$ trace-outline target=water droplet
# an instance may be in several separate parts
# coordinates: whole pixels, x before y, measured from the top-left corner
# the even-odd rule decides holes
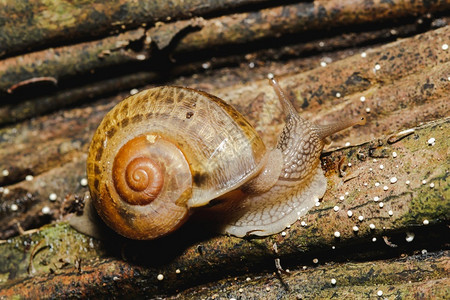
[[[57,199],[57,195],[55,193],[51,193],[49,196],[49,200],[51,201],[55,201]]]
[[[82,178],[80,181],[81,186],[87,186],[88,184],[88,180],[86,178]]]
[[[406,238],[405,238],[407,242],[412,242],[414,240],[415,234],[411,232],[407,232],[406,234]]]

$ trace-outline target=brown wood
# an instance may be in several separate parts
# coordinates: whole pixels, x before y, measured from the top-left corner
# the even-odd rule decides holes
[[[314,56],[309,58],[297,58],[312,53],[326,51],[326,61],[331,61],[351,55],[351,50],[335,51],[338,49],[364,46],[382,40],[411,35],[420,31],[421,27],[416,23],[365,32],[345,33],[338,36],[326,37],[319,40],[311,40],[304,43],[275,48],[260,49],[244,56],[237,54],[208,59],[205,66],[197,61],[172,66],[168,72],[162,73],[158,70],[142,71],[108,79],[100,79],[91,83],[50,93],[39,97],[34,97],[30,99],[0,106],[0,125],[13,123],[50,112],[91,99],[115,93],[122,90],[130,89],[147,84],[149,82],[163,80],[168,76],[174,77],[195,72],[201,73],[208,69],[219,69],[225,66],[235,69],[234,74],[240,74],[235,79],[243,79],[247,81],[258,75],[261,80],[266,73],[272,72],[274,68],[282,68],[286,71],[295,72],[316,68],[320,64],[323,57]],[[258,64],[262,74],[258,73],[254,74],[243,71],[242,64]],[[275,66],[266,66],[262,70],[265,61],[283,57],[291,57],[290,61],[274,62]],[[219,87],[220,82],[214,82],[215,89]],[[178,83],[186,86],[186,81]],[[228,85],[232,84],[229,77]]]
[[[389,260],[376,262],[375,258],[388,257],[418,251],[427,257],[425,251],[443,248],[448,239],[448,212],[450,208],[446,165],[440,164],[447,159],[450,120],[447,118],[415,129],[412,134],[387,137],[378,141],[331,152],[324,156],[323,165],[327,171],[329,188],[320,204],[283,233],[260,239],[244,239],[215,235],[199,220],[186,226],[167,238],[148,242],[126,240],[106,231],[101,243],[76,232],[64,223],[47,226],[36,232],[9,239],[1,245],[0,259],[7,268],[9,279],[0,295],[9,296],[19,293],[25,297],[32,295],[40,297],[50,294],[55,297],[65,297],[75,293],[82,297],[106,296],[116,294],[136,296],[141,295],[169,295],[189,287],[231,275],[255,277],[254,272],[269,272],[253,281],[257,285],[242,296],[250,298],[253,293],[266,287],[276,288],[272,293],[288,295],[293,291],[279,286],[279,282],[270,275],[275,270],[275,258],[280,258],[283,266],[294,271],[290,277],[280,281],[299,288],[297,282],[306,276],[321,276],[326,269],[328,275],[319,282],[332,289],[331,283],[323,283],[337,277],[342,285],[342,277],[355,276],[339,293],[349,292],[357,284],[359,293],[374,292],[374,284],[389,294],[394,291],[407,296],[410,290],[403,284],[423,279],[422,275],[403,278],[401,282],[393,281],[392,269],[399,274],[409,273],[411,265],[396,261],[394,268]],[[376,268],[374,281],[364,281],[364,273],[353,272],[352,263],[334,267],[326,266],[328,261],[371,260],[356,268]],[[442,257],[437,264],[420,263],[433,269],[433,275],[426,280],[447,280],[448,252],[434,254]],[[316,274],[305,275],[301,265],[313,265],[314,258],[318,259],[320,267]],[[231,284],[229,279],[210,285],[209,296]],[[305,289],[308,294],[315,295],[315,284],[311,283]],[[246,281],[242,279],[237,287],[248,288]],[[434,292],[445,293],[439,284]],[[429,145],[430,136],[435,137],[435,144]],[[342,159],[353,166],[342,167]],[[321,295],[326,295],[334,290],[324,290]],[[157,277],[160,273],[165,277],[162,282]],[[335,231],[340,232],[340,237],[336,239]],[[201,286],[195,293],[203,293]],[[389,182],[395,176],[398,182]],[[391,155],[395,151],[398,157]],[[388,186],[387,192],[382,188]],[[361,222],[359,216],[365,217]],[[349,209],[353,214],[348,216]]]
[[[99,40],[49,49],[4,59],[0,65],[0,93],[13,93],[12,87],[36,77],[51,77],[58,82],[69,77],[86,74],[100,68],[109,68],[133,62],[152,61],[152,52],[165,48],[179,32],[189,27],[195,27],[191,32],[187,32],[173,47],[171,55],[215,48],[216,49],[226,46],[244,44],[285,35],[330,29],[336,26],[354,26],[371,22],[388,20],[422,14],[448,10],[450,6],[447,2],[428,5],[428,1],[404,5],[404,1],[395,1],[391,3],[347,0],[348,1],[316,1],[312,3],[302,3],[265,9],[255,12],[234,14],[202,21],[195,19],[166,24],[160,23],[146,31],[143,27]]]
[[[434,24],[412,24],[410,19],[401,19],[396,27],[362,28],[353,33],[345,25],[369,22],[370,6],[358,22],[339,11],[342,17],[324,24],[306,23],[307,30],[335,24],[340,26],[320,37],[267,48],[257,42],[259,29],[247,21],[256,16],[262,18],[255,26],[268,26],[267,36],[292,37],[289,25],[295,24],[296,7],[318,4],[309,2],[259,10],[256,14],[240,12],[233,21],[230,15],[162,24],[158,46],[165,47],[188,23],[202,29],[182,36],[202,40],[215,24],[205,22],[228,20],[231,34],[234,24],[240,24],[255,36],[242,39],[216,40],[214,45],[240,43],[239,51],[213,58],[204,53],[193,59],[187,58],[196,46],[193,40],[184,46],[184,39],[166,48],[180,62],[171,71],[147,70],[85,81],[50,73],[13,82],[7,86],[17,92],[26,85],[60,83],[66,80],[75,80],[74,84],[53,94],[42,93],[21,103],[8,103],[24,116],[36,116],[39,105],[31,102],[50,103],[41,112],[52,110],[52,96],[62,110],[20,122],[10,118],[10,125],[0,128],[0,298],[22,297],[27,298],[109,298],[113,297],[230,298],[250,299],[263,296],[270,298],[376,298],[380,290],[386,298],[448,298],[450,193],[448,183],[450,115],[450,61],[448,17],[428,16],[420,20]],[[276,74],[297,108],[305,118],[324,124],[362,115],[368,117],[368,123],[333,136],[333,142],[322,154],[322,165],[328,179],[328,189],[320,204],[283,233],[260,239],[242,239],[218,235],[211,230],[215,226],[196,216],[185,226],[167,238],[149,242],[137,242],[122,238],[103,227],[104,238],[100,241],[76,232],[66,223],[73,213],[83,210],[82,202],[90,194],[83,183],[88,148],[93,132],[107,111],[130,94],[116,89],[127,89],[151,82],[147,87],[161,84],[183,85],[204,90],[220,97],[240,110],[258,130],[269,148],[275,144],[277,135],[284,123],[276,96],[265,79],[268,72]],[[422,2],[399,7],[394,3],[372,2],[377,21],[434,10],[446,12],[449,2],[437,2],[427,8]],[[109,42],[132,33],[134,42],[152,30],[137,29],[120,36],[105,37]],[[60,66],[61,74],[75,72],[78,58],[68,56],[71,64]],[[115,64],[114,59],[133,49],[123,49],[107,63]],[[112,86],[116,88],[109,96],[96,99]],[[78,101],[84,101],[83,105],[63,108]],[[38,60],[30,59],[27,63],[37,64]],[[392,5],[392,15],[385,9]],[[99,64],[91,67],[97,73]],[[393,40],[399,34],[405,38]]]
[[[265,0],[237,0],[203,1],[196,0],[184,1],[147,1],[143,0],[135,1],[116,0],[105,2],[96,0],[82,1],[55,0],[50,3],[40,0],[31,2],[22,0],[11,2],[3,2],[0,6],[0,17],[3,21],[0,31],[0,57],[17,53],[34,50],[47,45],[58,44],[71,44],[75,40],[89,39],[101,37],[141,26],[152,25],[156,22],[190,18],[196,16],[220,13],[222,11],[233,10],[246,5],[256,4]]]

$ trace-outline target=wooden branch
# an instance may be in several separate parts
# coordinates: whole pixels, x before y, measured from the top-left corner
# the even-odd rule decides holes
[[[230,44],[245,44],[253,41],[270,38],[278,38],[284,35],[319,31],[337,27],[358,25],[397,19],[435,11],[444,11],[450,9],[450,3],[429,5],[424,1],[418,1],[413,4],[395,0],[388,3],[379,0],[370,2],[349,0],[341,1],[335,0],[329,1],[323,1],[303,2],[296,4],[267,9],[256,12],[246,13],[209,20],[201,30],[187,34],[175,47],[175,52],[196,51],[200,49],[217,48]]]
[[[270,273],[253,275],[252,277],[241,277],[226,279],[203,286],[195,287],[182,292],[168,299],[204,299],[216,294],[219,298],[223,297],[241,299],[255,299],[263,297],[269,299],[307,299],[356,298],[360,299],[395,298],[413,299],[420,295],[424,298],[438,298],[443,299],[448,296],[448,286],[450,282],[448,275],[448,268],[450,261],[448,251],[443,251],[436,254],[424,251],[424,253],[404,258],[373,262],[361,262],[333,263],[324,265],[306,266],[278,276]],[[382,291],[382,297],[378,294]],[[334,278],[335,284],[331,283]]]
[[[46,226],[37,232],[9,239],[0,245],[0,265],[7,266],[1,278],[9,278],[0,292],[0,296],[23,295],[64,297],[76,293],[81,297],[116,295],[168,295],[195,285],[230,276],[246,276],[250,273],[275,270],[275,257],[291,269],[317,258],[320,263],[336,259],[367,259],[424,249],[440,249],[447,242],[450,205],[450,199],[447,176],[450,123],[448,118],[415,129],[408,135],[401,133],[370,143],[330,152],[324,156],[323,162],[330,185],[321,203],[283,233],[260,239],[241,239],[232,237],[211,235],[205,228],[211,228],[201,223],[192,222],[167,238],[149,242],[139,242],[123,239],[112,233],[105,235],[105,241],[99,243],[72,230],[65,223]],[[304,291],[315,296],[317,285],[328,287],[319,295],[326,295],[333,292],[330,280],[334,277],[349,288],[341,287],[338,292],[344,294],[364,281],[364,269],[374,265],[378,275],[356,291],[373,293],[377,288],[391,294],[390,286],[401,293],[407,293],[407,280],[398,282],[394,279],[412,266],[407,263],[388,262],[361,264],[362,271],[353,271],[352,264],[344,265],[348,272],[339,267],[327,269],[326,276],[319,281],[303,282]],[[443,279],[443,283],[434,287],[441,294],[449,255],[443,251],[443,259],[437,258],[430,281]],[[282,279],[298,288],[293,282],[311,273],[296,270],[291,278]],[[417,281],[423,276],[409,272],[410,280]],[[341,163],[343,159],[352,164],[344,170]],[[416,268],[426,268],[429,264],[417,262]],[[318,276],[324,272],[319,269],[310,276]],[[261,289],[265,279],[255,281]],[[250,287],[248,297],[257,289]],[[244,295],[250,283],[243,285]],[[355,276],[354,280],[339,275]],[[401,269],[393,273],[396,265]],[[201,286],[196,293],[202,294]],[[335,232],[339,232],[341,237],[337,238]],[[433,136],[434,144],[429,141]],[[282,289],[277,287],[274,293]]]
[[[74,76],[87,73],[91,70],[95,70],[119,64],[125,64],[143,60],[147,56],[142,57],[130,48],[130,44],[141,40],[145,35],[145,29],[137,29],[98,41],[82,43],[75,45],[49,49],[3,60],[0,66],[0,74],[3,78],[0,82],[0,90],[7,94],[15,93],[16,87],[22,87],[20,83],[36,77],[50,77],[59,82],[61,78]],[[143,41],[143,51],[149,50],[149,42]]]
[[[73,88],[19,102],[19,103],[8,104],[0,107],[0,125],[10,124],[60,109],[68,106],[82,103],[89,99],[93,99],[111,94],[145,84],[159,78],[157,72],[138,72],[133,74],[129,74],[122,76],[103,80]]]
[[[145,85],[151,82],[160,81],[169,76],[176,76],[193,73],[201,74],[207,70],[216,69],[225,66],[229,67],[238,66],[232,73],[240,73],[240,79],[246,79],[243,81],[253,81],[253,77],[273,72],[275,68],[298,72],[299,70],[316,68],[323,61],[323,57],[303,57],[308,54],[339,49],[349,49],[353,51],[355,47],[367,47],[367,45],[397,37],[410,36],[420,31],[420,27],[416,23],[365,32],[351,33],[344,33],[336,36],[275,48],[260,49],[244,56],[240,54],[211,58],[206,57],[206,66],[197,61],[167,66],[169,70],[162,73],[157,70],[153,71],[143,71],[102,80],[87,84],[54,92],[47,95],[0,106],[0,125],[9,124],[47,113],[91,99],[112,94],[124,90],[128,90]],[[328,52],[321,56],[326,56],[327,64],[335,58],[341,58],[347,53],[339,52]],[[252,72],[242,72],[242,65],[248,63],[255,65]],[[270,69],[262,70],[267,61],[273,61]],[[290,61],[275,61],[285,57],[290,57]],[[221,81],[215,81],[214,85],[217,89]],[[180,85],[187,85],[183,81]]]
[[[145,24],[151,25],[158,21],[162,21],[184,19],[202,15],[215,14],[242,6],[263,2],[265,0],[236,0],[202,1],[195,0],[185,1],[171,1],[170,5],[165,1],[126,1],[118,0],[105,3],[101,1],[78,1],[56,0],[49,3],[45,1],[34,1],[30,3],[24,0],[14,1],[14,5],[4,2],[0,6],[0,19],[4,21],[0,30],[0,57],[38,48],[43,46],[57,44],[69,44],[76,40],[87,40],[108,35],[112,33],[136,28]]]
[[[0,66],[0,93],[13,93],[15,87],[36,77],[50,77],[58,81],[107,67],[116,67],[134,62],[138,63],[144,60],[151,60],[151,52],[159,49],[153,41],[164,40],[163,46],[168,44],[181,30],[190,26],[200,26],[201,30],[187,33],[174,45],[173,54],[203,50],[213,48],[220,48],[227,45],[245,44],[270,38],[276,38],[283,35],[325,29],[337,26],[354,25],[410,16],[417,14],[449,10],[449,3],[428,5],[427,1],[412,4],[397,0],[393,4],[380,1],[373,2],[348,0],[343,2],[338,0],[309,3],[302,3],[262,10],[257,12],[237,14],[215,18],[200,22],[194,20],[162,25],[154,27],[145,32],[144,27],[123,33],[116,37],[109,37],[101,40],[50,49],[5,59]]]

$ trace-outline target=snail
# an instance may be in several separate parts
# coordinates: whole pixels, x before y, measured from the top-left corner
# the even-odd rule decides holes
[[[189,88],[168,86],[152,88],[129,97],[114,107],[105,117],[95,133],[90,146],[87,162],[88,181],[92,202],[98,214],[105,223],[119,234],[132,239],[154,239],[167,235],[180,227],[193,212],[203,207],[217,217],[222,232],[239,237],[249,235],[266,236],[280,232],[307,212],[325,194],[327,183],[320,162],[320,155],[329,135],[354,125],[366,123],[363,118],[330,125],[317,125],[301,118],[275,79],[271,77],[269,81],[278,97],[285,115],[285,124],[275,149],[267,149],[256,131],[240,113],[222,100],[205,92]]]

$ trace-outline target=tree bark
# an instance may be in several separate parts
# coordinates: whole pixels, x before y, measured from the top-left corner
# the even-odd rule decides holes
[[[356,17],[350,13],[350,1],[335,9],[335,1],[319,1],[263,9],[254,13],[235,12],[231,15],[208,14],[208,20],[190,19],[157,25],[153,28],[128,28],[121,34],[83,43],[94,60],[77,65],[76,51],[66,56],[68,66],[47,67],[52,71],[11,81],[12,97],[3,99],[9,106],[0,106],[0,119],[10,113],[6,107],[16,107],[22,118],[36,115],[35,109],[50,110],[54,104],[60,107],[82,100],[84,104],[0,128],[0,298],[121,298],[262,298],[375,298],[448,298],[450,196],[448,179],[450,118],[450,66],[448,17],[435,19],[429,16],[434,25],[421,26],[402,18],[399,27],[378,26],[348,32],[345,26],[409,16],[424,12],[448,10],[449,2],[389,2],[364,3],[366,10]],[[215,225],[195,213],[186,225],[168,237],[148,242],[126,240],[99,224],[103,237],[101,241],[81,234],[68,225],[68,219],[83,209],[83,200],[90,194],[84,182],[88,147],[93,134],[104,115],[130,92],[116,92],[145,83],[188,86],[210,92],[236,107],[258,131],[269,149],[274,146],[284,121],[276,96],[265,77],[273,72],[302,116],[317,123],[332,123],[361,115],[368,118],[367,124],[336,134],[322,155],[322,166],[328,180],[328,188],[320,204],[282,233],[263,238],[236,238],[216,234],[212,229]],[[150,60],[158,57],[146,50],[160,47],[179,62],[168,71],[159,69],[133,69],[138,54]],[[55,83],[59,84],[53,95],[41,93],[18,104],[15,97],[27,85]],[[347,33],[337,36],[333,30],[316,37],[297,37],[293,43],[280,42],[306,29],[310,35],[332,24],[341,26]],[[82,49],[81,43],[65,46],[62,38],[61,45],[49,52],[48,63],[58,61],[52,55],[63,49]],[[227,27],[222,39],[204,40],[219,23]],[[302,28],[305,6],[314,16],[318,3],[326,8]],[[29,58],[43,51],[24,55],[29,61],[16,61],[19,67],[39,65],[40,61]],[[143,53],[135,44],[144,43],[149,35],[152,39]],[[387,43],[396,36],[415,34],[419,29],[426,32]],[[103,49],[100,56],[88,46],[95,44]],[[191,26],[201,26],[199,31],[184,31]],[[119,74],[112,71],[119,66],[127,71]],[[106,98],[89,100],[105,93],[110,93]],[[91,77],[83,73],[91,69],[96,73]],[[282,43],[266,47],[269,40]],[[112,45],[117,53],[108,53]],[[210,50],[221,45],[220,51]]]
[[[450,281],[447,277],[448,269],[450,262],[448,251],[443,251],[436,254],[430,254],[424,250],[424,253],[397,259],[388,259],[383,261],[369,262],[355,262],[320,264],[312,266],[305,266],[301,269],[277,275],[267,273],[249,277],[240,277],[222,280],[205,286],[188,289],[168,299],[205,299],[214,295],[218,298],[257,299],[264,297],[268,299],[328,299],[332,298],[345,299],[360,299],[393,298],[414,299],[420,298],[427,299],[443,299],[448,297],[447,287]],[[382,297],[378,296],[381,290]],[[335,284],[331,283],[334,278]]]
[[[320,204],[283,233],[259,239],[245,239],[213,235],[201,221],[193,222],[167,238],[149,242],[134,242],[105,231],[105,240],[100,243],[84,236],[63,223],[48,226],[32,234],[9,239],[1,245],[2,277],[9,279],[0,294],[6,296],[17,294],[41,297],[50,294],[54,297],[66,297],[74,293],[79,297],[97,297],[118,294],[135,296],[152,295],[169,295],[192,286],[231,276],[245,276],[250,273],[266,271],[270,273],[256,280],[258,288],[277,286],[273,293],[290,293],[278,285],[283,284],[290,285],[307,275],[300,270],[294,272],[291,279],[283,275],[282,283],[276,283],[270,274],[274,269],[277,258],[290,269],[302,264],[311,265],[312,258],[317,258],[320,265],[329,261],[366,260],[409,253],[414,249],[439,249],[448,243],[450,211],[450,196],[447,175],[450,123],[448,118],[415,129],[408,135],[401,133],[374,142],[326,153],[322,160],[330,186]],[[351,275],[352,263],[343,266],[348,271],[323,265],[320,269],[327,269],[327,275],[318,283],[312,283],[305,289],[312,295],[327,295],[336,291],[330,290],[314,293],[316,284],[331,288],[330,278],[343,279],[342,274],[359,278],[356,283],[348,279],[338,292],[344,294],[363,280],[365,286],[358,288],[358,293],[375,292],[375,287],[390,293],[408,294],[407,277],[401,282],[395,282],[394,277],[411,270],[408,264],[397,263],[399,271],[391,275],[389,260],[360,264],[364,269],[374,265],[378,273],[373,281],[366,281],[357,275]],[[433,275],[426,280],[445,280],[435,287],[439,293],[444,293],[440,286],[447,282],[448,252],[441,252],[439,262],[433,267]],[[229,280],[215,284],[209,295],[216,288],[223,291]],[[341,165],[342,158],[353,165],[344,170]],[[412,281],[419,281],[423,276],[412,276]],[[243,296],[250,298],[256,287]],[[435,138],[435,144],[429,145],[430,136]],[[160,273],[165,278],[161,281],[157,278]],[[340,238],[335,237],[335,231],[340,232]],[[243,289],[249,285],[241,281]],[[316,276],[324,272],[319,269]],[[391,184],[393,177],[398,179]],[[200,287],[196,292],[202,294]],[[395,151],[398,157],[391,155]]]
[[[203,1],[194,0],[186,1],[128,1],[118,0],[105,2],[93,0],[87,1],[77,1],[57,0],[49,2],[39,0],[31,2],[22,0],[16,1],[7,1],[0,4],[0,20],[2,20],[2,27],[0,27],[0,57],[17,53],[34,50],[42,46],[58,44],[70,44],[75,40],[97,38],[130,29],[134,29],[145,24],[152,25],[159,21],[166,21],[190,18],[196,16],[214,14],[248,5],[264,2],[264,0],[237,0]]]
[[[389,41],[394,38],[410,36],[422,30],[417,24],[409,24],[399,26],[363,32],[345,33],[338,36],[320,38],[299,44],[293,44],[279,48],[256,49],[256,51],[243,56],[239,54],[212,58],[204,57],[206,64],[198,61],[189,61],[185,63],[172,65],[169,70],[162,72],[158,69],[148,71],[144,70],[130,74],[126,74],[108,79],[100,79],[88,84],[84,84],[80,86],[63,89],[41,96],[0,106],[0,125],[9,124],[41,115],[91,99],[109,95],[124,90],[130,90],[136,87],[143,86],[150,82],[162,80],[168,76],[175,77],[185,74],[201,73],[207,70],[229,67],[239,67],[243,64],[253,64],[257,63],[261,65],[267,60],[280,59],[288,57],[289,61],[274,62],[275,65],[283,65],[283,69],[289,68],[294,72],[316,68],[323,61],[324,57],[316,57],[306,58],[302,56],[324,51],[329,51],[325,57],[327,62],[350,55],[335,50],[362,47],[378,41]],[[248,81],[256,80],[252,77],[260,75],[240,71],[240,79],[244,78]],[[268,69],[264,73],[273,72],[274,68]],[[217,81],[214,87],[219,88]],[[364,49],[354,49],[362,51]],[[239,72],[238,68],[235,72]]]
[[[178,24],[174,23],[163,24],[151,28],[147,31],[143,28],[125,32],[113,37],[108,37],[100,40],[44,50],[5,59],[0,66],[0,93],[7,94],[14,93],[17,86],[21,86],[34,78],[50,78],[56,82],[78,75],[89,74],[92,70],[115,67],[119,69],[122,64],[139,63],[152,59],[152,52],[165,48],[179,32],[188,27],[200,27],[200,30],[186,33],[173,47],[171,54],[199,51],[213,48],[217,50],[226,46],[245,44],[270,38],[302,32],[324,30],[337,26],[352,26],[372,22],[376,22],[438,11],[445,11],[450,8],[450,4],[446,2],[429,5],[427,1],[412,4],[399,1],[389,4],[382,1],[373,2],[348,0],[344,1],[316,1],[312,3],[302,3],[261,10],[257,12],[237,14],[215,18],[199,22],[194,19],[190,21],[182,21]]]

